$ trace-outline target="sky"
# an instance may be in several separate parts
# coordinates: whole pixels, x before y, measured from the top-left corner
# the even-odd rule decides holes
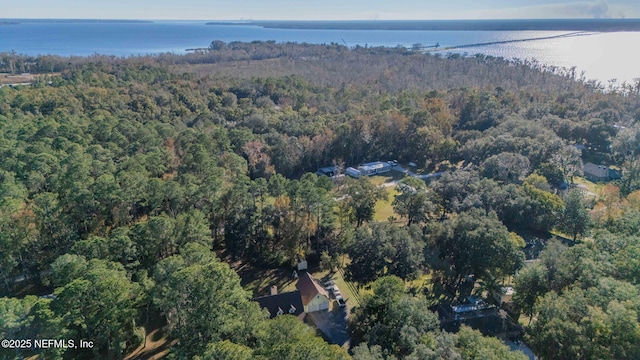
[[[0,0],[0,18],[50,18],[95,19],[218,20],[420,20],[443,19],[520,19],[543,18],[640,18],[640,0],[463,0],[267,0],[112,0],[108,1],[80,0]]]

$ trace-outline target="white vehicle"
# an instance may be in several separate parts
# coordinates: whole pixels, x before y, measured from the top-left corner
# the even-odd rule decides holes
[[[325,288],[328,292],[329,291],[335,296],[341,295],[340,294],[340,289],[335,284],[333,285],[328,286]]]
[[[336,295],[336,300],[338,303],[340,307],[346,307],[346,302],[342,296],[338,295],[337,297]]]

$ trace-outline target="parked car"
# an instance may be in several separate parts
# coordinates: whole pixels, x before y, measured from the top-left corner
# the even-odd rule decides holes
[[[332,283],[334,282],[330,280],[325,283],[324,284],[324,289],[328,291],[333,291],[333,288],[336,286]]]
[[[325,288],[327,291],[331,291],[335,296],[336,294],[339,295],[340,293],[340,291],[336,284],[332,285],[330,285]]]
[[[337,297],[336,295],[336,300],[338,303],[340,307],[346,307],[346,302],[342,296],[338,295]]]

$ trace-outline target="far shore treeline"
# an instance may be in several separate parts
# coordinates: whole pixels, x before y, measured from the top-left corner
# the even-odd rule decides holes
[[[515,19],[479,20],[352,20],[337,21],[335,20],[319,21],[306,20],[302,21],[289,20],[253,21],[218,21],[208,22],[207,25],[254,25],[269,28],[296,29],[353,30],[419,30],[442,31],[588,31],[599,32],[622,31],[640,31],[640,19]]]

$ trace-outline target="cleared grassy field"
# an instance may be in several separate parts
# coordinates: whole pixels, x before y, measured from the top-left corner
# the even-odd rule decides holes
[[[379,175],[368,177],[368,180],[375,185],[380,186],[386,183],[392,182],[393,181],[400,180],[406,176],[405,174],[396,171],[392,171],[390,172],[389,172],[384,175]]]
[[[601,191],[604,184],[598,183],[594,183],[582,177],[574,177],[573,181],[577,184],[580,185],[584,186],[589,192],[595,194],[596,198],[597,199],[599,195],[603,192]]]
[[[376,221],[387,221],[391,216],[398,218],[398,215],[394,213],[392,203],[396,195],[400,194],[394,187],[390,187],[385,189],[388,195],[386,200],[380,200],[376,203],[374,219]]]

